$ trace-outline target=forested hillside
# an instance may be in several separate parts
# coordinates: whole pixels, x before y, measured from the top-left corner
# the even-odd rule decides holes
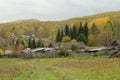
[[[37,39],[43,38],[47,38],[49,41],[50,42],[56,41],[56,37],[58,29],[64,29],[64,28],[67,23],[69,27],[77,26],[75,27],[78,29],[80,25],[80,21],[81,22],[83,26],[87,21],[89,30],[88,42],[87,44],[91,46],[95,46],[108,45],[104,43],[109,40],[108,39],[108,37],[110,41],[107,43],[109,43],[115,39],[119,39],[120,29],[120,11],[116,11],[118,12],[110,12],[98,14],[89,16],[81,17],[74,18],[65,20],[57,21],[40,21],[36,19],[25,20],[21,20],[10,22],[0,24],[0,47],[4,49],[8,48],[8,46],[12,44],[12,34],[14,33],[16,37],[20,40],[22,35],[30,35],[35,34]]]

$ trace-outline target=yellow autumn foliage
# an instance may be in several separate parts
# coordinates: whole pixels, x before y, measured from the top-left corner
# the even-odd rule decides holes
[[[88,37],[88,45],[91,46],[99,46],[100,42],[99,44],[100,39],[100,35],[94,35],[90,34]]]
[[[62,38],[62,42],[70,42],[71,38],[68,36],[66,36]]]
[[[95,23],[96,25],[101,27],[102,26],[106,25],[106,23],[111,19],[108,17],[104,17],[102,18],[97,18],[92,21],[88,23],[89,28],[91,28],[92,24]]]
[[[5,33],[5,35],[9,41],[10,40],[12,39],[12,33],[9,31]]]
[[[3,55],[4,53],[4,52],[1,48],[0,50],[0,55]]]
[[[91,46],[94,44],[94,36],[90,34],[88,37],[88,45]]]
[[[71,43],[76,43],[77,42],[74,38],[73,40],[72,38]]]

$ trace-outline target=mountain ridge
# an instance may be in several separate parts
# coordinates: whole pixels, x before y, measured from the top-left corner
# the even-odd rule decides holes
[[[86,21],[89,21],[89,19],[91,20],[94,17],[94,18],[100,18],[100,17],[111,17],[112,15],[117,15],[118,16],[117,14],[120,14],[120,11],[110,11],[110,12],[102,12],[102,13],[92,14],[93,15],[81,16],[81,17],[68,18],[68,19],[64,19],[64,20],[46,20],[46,21],[43,21],[35,18],[31,18],[31,19],[20,19],[20,20],[9,21],[10,22],[0,23],[0,24],[5,24],[5,23],[14,23],[14,22],[21,23],[21,22],[29,22],[30,21],[30,22],[63,22],[63,21],[86,20]],[[88,18],[90,18],[88,19]]]

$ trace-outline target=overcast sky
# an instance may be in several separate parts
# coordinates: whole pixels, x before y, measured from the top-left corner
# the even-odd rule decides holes
[[[28,19],[35,18],[41,20],[60,20],[69,18],[76,17],[84,16],[93,14],[98,13],[110,11],[116,11],[120,10],[120,0],[0,0],[0,22],[12,21],[15,20],[24,19]]]

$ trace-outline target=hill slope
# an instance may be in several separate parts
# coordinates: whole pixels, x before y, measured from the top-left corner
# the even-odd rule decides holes
[[[42,38],[46,38],[50,37],[51,41],[55,40],[56,33],[58,28],[63,28],[67,23],[70,27],[71,26],[74,24],[78,26],[80,22],[84,22],[83,23],[87,21],[89,24],[90,27],[93,23],[96,23],[98,27],[100,26],[104,26],[106,21],[108,20],[112,20],[110,21],[112,22],[114,26],[119,26],[120,24],[120,11],[117,11],[113,12],[109,12],[97,14],[88,16],[80,17],[73,18],[65,20],[57,21],[40,21],[35,19],[25,20],[21,20],[5,23],[0,24],[0,41],[3,41],[0,44],[0,45],[4,45],[2,44],[7,42],[6,41],[2,39],[8,37],[9,39],[10,34],[9,36],[10,32],[14,31],[17,36],[18,37],[22,37],[20,36],[25,34],[26,35],[36,34],[38,37]]]

